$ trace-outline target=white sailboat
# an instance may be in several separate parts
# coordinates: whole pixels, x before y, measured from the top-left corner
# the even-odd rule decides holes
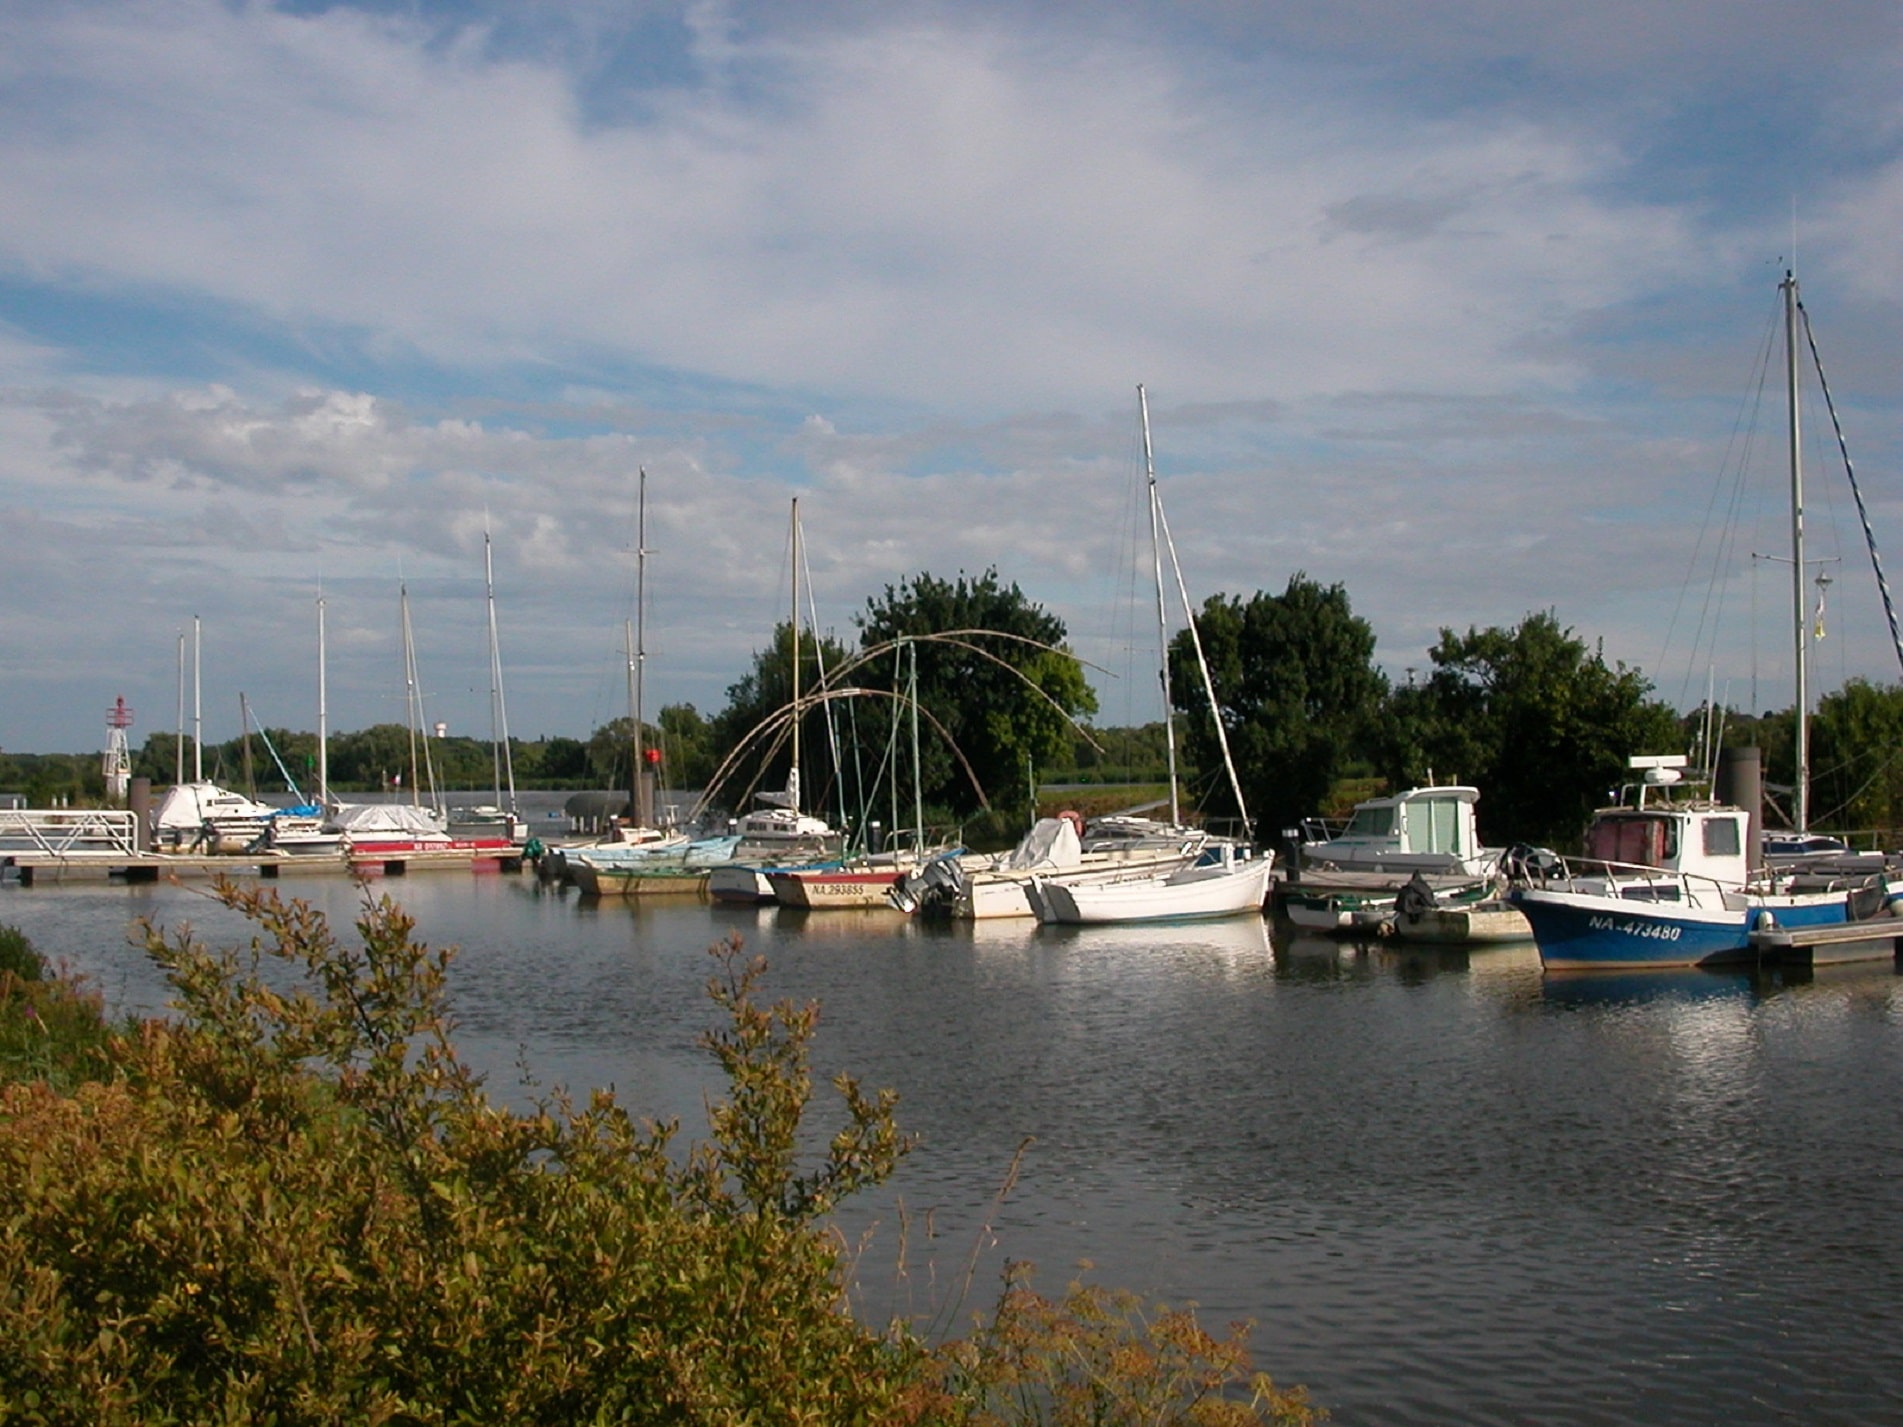
[[[1170,921],[1261,914],[1268,894],[1273,854],[1254,852],[1247,842],[1251,828],[1186,586],[1168,529],[1156,480],[1145,388],[1137,388],[1152,536],[1172,825],[1181,823],[1168,664],[1168,635],[1163,560],[1166,551],[1196,655],[1230,785],[1243,824],[1245,842],[1211,838],[1188,864],[1167,868],[1123,868],[1032,878],[1026,891],[1042,923],[1085,923]]]

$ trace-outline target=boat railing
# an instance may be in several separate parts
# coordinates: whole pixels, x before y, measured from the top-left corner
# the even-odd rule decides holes
[[[1713,894],[1721,898],[1741,894],[1746,888],[1738,882],[1689,871],[1585,857],[1568,858],[1543,850],[1535,850],[1533,857],[1509,855],[1507,861],[1513,868],[1512,882],[1522,886],[1537,885],[1545,889],[1616,896],[1631,901],[1673,901],[1697,904]]]

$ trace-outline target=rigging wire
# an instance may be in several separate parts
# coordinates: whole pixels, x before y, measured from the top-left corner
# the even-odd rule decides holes
[[[1798,307],[1803,319],[1804,332],[1818,377],[1820,386],[1855,502],[1899,665],[1903,669],[1903,632],[1899,632],[1899,622],[1894,600],[1882,564],[1860,486],[1856,478],[1840,420],[1830,390],[1807,311],[1800,300]]]

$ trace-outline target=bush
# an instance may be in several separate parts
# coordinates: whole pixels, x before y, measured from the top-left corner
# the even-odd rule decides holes
[[[107,1072],[107,1048],[112,1033],[105,1020],[101,998],[79,979],[46,976],[47,965],[24,934],[11,926],[0,926],[0,1084],[16,1081],[43,1080],[65,1091],[87,1079]]]
[[[702,1040],[728,1077],[704,1141],[678,1146],[676,1124],[638,1123],[605,1091],[578,1105],[559,1093],[523,1114],[495,1106],[454,1050],[444,992],[450,953],[415,942],[412,921],[390,901],[366,899],[355,946],[337,942],[321,913],[224,882],[214,892],[259,929],[248,947],[218,952],[148,929],[147,951],[167,970],[178,1016],[112,1040],[110,1074],[65,1094],[44,1079],[0,1089],[0,1420],[126,1424],[175,1420],[238,1423],[986,1423],[1046,1418],[998,1413],[1008,1386],[1046,1373],[1045,1401],[1065,1401],[1077,1364],[1135,1382],[1163,1373],[1184,1411],[1140,1420],[1185,1423],[1303,1419],[1206,1415],[1238,1377],[1240,1358],[1210,1349],[1174,1316],[1126,1336],[1130,1353],[1186,1342],[1197,1364],[1116,1355],[1119,1327],[1094,1321],[1083,1360],[1015,1284],[992,1327],[933,1352],[902,1325],[874,1332],[846,1311],[839,1242],[824,1217],[844,1197],[887,1176],[911,1146],[894,1121],[894,1096],[835,1079],[845,1113],[820,1157],[801,1159],[816,1007],[758,1002],[763,963],[743,960],[737,938],[715,946],[709,992],[725,1019]],[[1042,1334],[1048,1347],[1040,1368],[1024,1347]],[[289,990],[267,961],[298,973]]]

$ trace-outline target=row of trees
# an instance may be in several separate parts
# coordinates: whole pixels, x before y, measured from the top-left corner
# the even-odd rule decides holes
[[[1686,751],[1704,734],[1763,747],[1772,788],[1794,780],[1792,713],[1682,717],[1656,699],[1640,671],[1612,661],[1546,610],[1512,627],[1443,629],[1420,679],[1395,687],[1375,663],[1375,635],[1340,584],[1324,586],[1297,572],[1281,592],[1211,596],[1196,620],[1250,819],[1265,838],[1332,806],[1343,788],[1460,780],[1482,788],[1481,825],[1489,840],[1566,843],[1621,780],[1631,753]],[[798,743],[805,806],[854,822],[909,826],[919,804],[934,825],[961,824],[969,837],[1006,836],[1027,820],[1034,787],[1051,781],[1161,781],[1165,767],[1161,729],[1102,731],[1089,725],[1096,701],[1061,621],[992,571],[946,580],[925,573],[886,588],[855,616],[856,641],[807,635],[798,640],[800,711],[792,716],[794,629],[782,623],[711,719],[687,703],[664,708],[642,742],[663,749],[671,787],[714,787],[725,806],[745,806],[754,790],[785,787]],[[1812,823],[1843,830],[1903,827],[1903,690],[1854,681],[1822,700],[1812,719]],[[1237,818],[1188,630],[1168,651],[1188,801],[1213,819]],[[588,737],[511,742],[517,785],[562,788],[629,785],[633,729],[622,717]],[[420,783],[416,744],[402,725],[381,725],[332,737],[327,757],[332,787],[343,792]],[[31,770],[0,755],[0,778],[43,799],[98,796],[97,759],[40,759]],[[269,729],[250,752],[256,787],[274,791],[283,781],[265,741],[307,794],[315,783],[315,735]],[[453,737],[428,746],[439,788],[486,788],[496,777],[488,743]],[[167,783],[178,763],[174,734],[158,732],[140,750],[134,772]],[[247,762],[243,739],[205,749],[207,776],[235,784]]]

